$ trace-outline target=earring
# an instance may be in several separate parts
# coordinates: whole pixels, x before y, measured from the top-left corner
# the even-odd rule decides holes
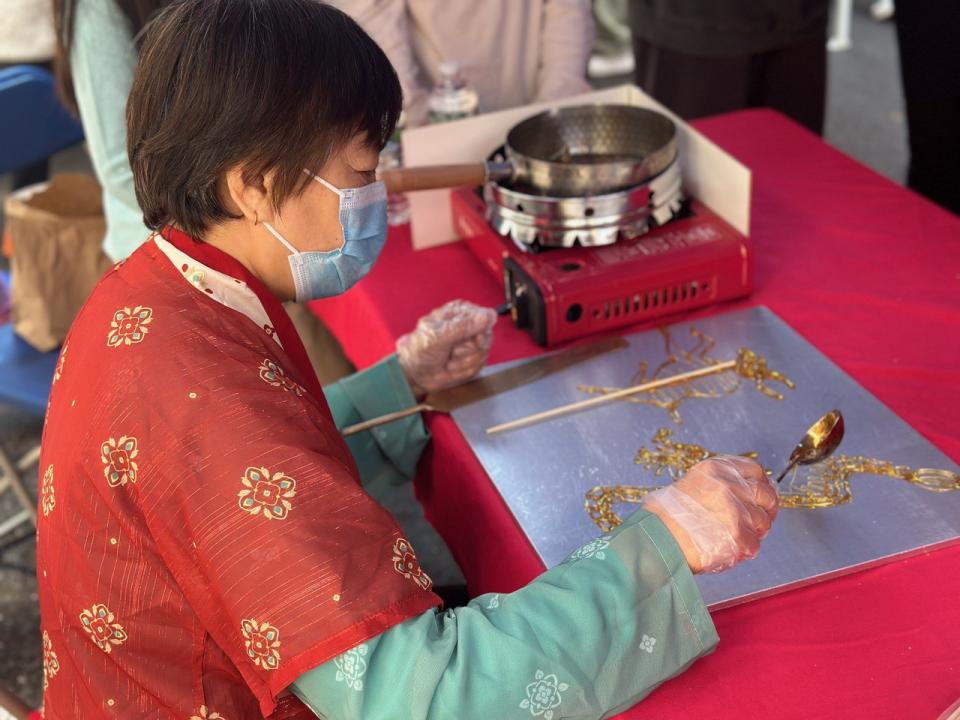
[[[259,212],[255,211],[255,215],[254,224],[255,226],[259,225],[259,220],[258,213]]]

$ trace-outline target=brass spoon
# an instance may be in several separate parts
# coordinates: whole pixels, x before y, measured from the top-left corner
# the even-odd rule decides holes
[[[787,466],[775,480],[778,484],[786,474],[797,465],[809,465],[822,461],[831,455],[839,445],[844,435],[844,420],[839,410],[832,410],[819,419],[807,432],[791,453]]]

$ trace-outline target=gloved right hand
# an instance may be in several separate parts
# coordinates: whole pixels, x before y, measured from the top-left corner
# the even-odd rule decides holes
[[[493,309],[479,306],[463,300],[453,300],[420,319],[415,330],[399,338],[396,345],[399,363],[406,376],[414,395],[419,397],[472,379],[482,368],[491,349],[493,328],[498,316]]]
[[[718,572],[731,568],[741,561],[755,556],[777,513],[779,500],[776,491],[759,464],[747,458],[732,456],[718,456],[699,463],[684,476],[670,485],[651,492],[644,498],[643,506],[661,519],[677,540],[693,572]]]

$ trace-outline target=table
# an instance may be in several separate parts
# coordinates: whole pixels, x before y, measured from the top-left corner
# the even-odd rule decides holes
[[[782,116],[767,110],[749,110],[701,120],[694,126],[754,170],[752,237],[756,288],[751,298],[693,313],[691,318],[756,304],[766,305],[954,460],[960,461],[960,219],[865,168]],[[659,689],[624,717],[715,718],[935,718],[960,696],[960,546],[955,546],[714,613],[721,642],[717,651]],[[421,464],[415,488],[427,516],[447,542],[467,578],[471,593],[514,591],[544,570],[542,565],[452,421],[443,415],[428,418],[434,439]],[[420,315],[454,297],[494,306],[502,301],[500,289],[463,246],[456,244],[414,253],[406,227],[393,232],[381,259],[368,278],[345,296],[316,303],[313,308],[335,332],[358,367],[365,367],[392,350],[395,337],[411,329]],[[541,353],[526,335],[503,320],[496,327],[492,363]]]

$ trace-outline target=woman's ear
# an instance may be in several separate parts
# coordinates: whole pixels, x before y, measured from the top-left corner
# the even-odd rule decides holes
[[[271,196],[273,177],[274,172],[251,174],[240,164],[227,170],[225,177],[226,192],[228,203],[235,206],[229,210],[242,214],[244,218],[256,224],[263,221],[271,222],[274,218],[274,211]]]

